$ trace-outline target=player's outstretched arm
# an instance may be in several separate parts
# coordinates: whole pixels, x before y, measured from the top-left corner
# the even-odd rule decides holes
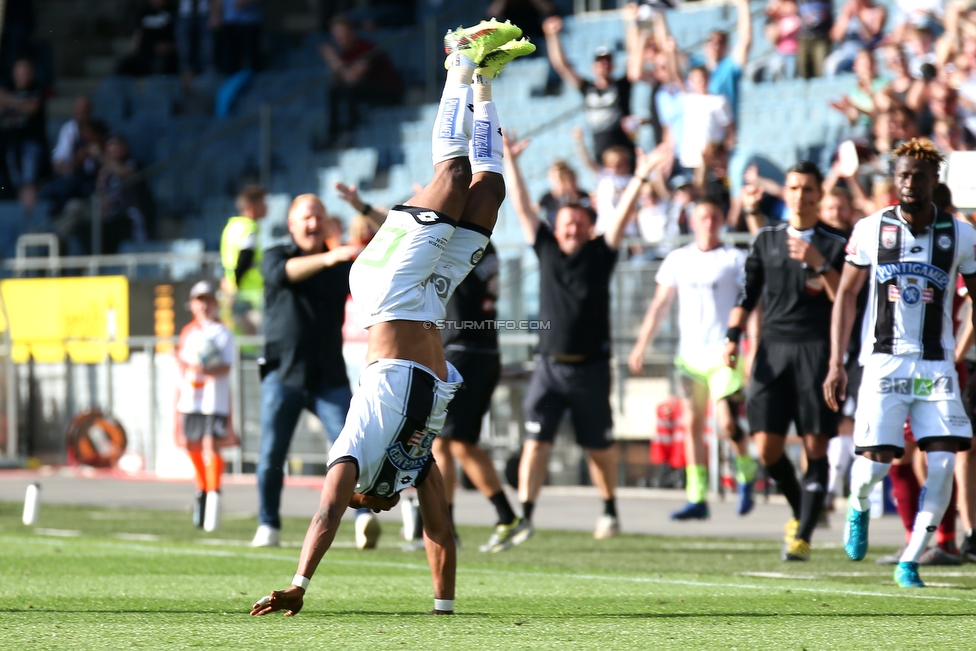
[[[377,228],[381,227],[386,218],[386,214],[361,199],[356,185],[345,185],[341,181],[337,181],[334,186],[338,197],[358,212],[368,218]]]
[[[855,317],[857,296],[867,277],[867,269],[845,264],[833,305],[830,331],[831,349],[828,374],[823,385],[825,401],[832,410],[837,411],[846,397],[847,377],[844,367],[844,355],[847,349]]]
[[[650,176],[655,169],[662,164],[671,153],[669,145],[661,144],[650,152],[645,154],[642,150],[637,149],[637,160],[634,174],[618,201],[614,216],[609,227],[604,235],[607,245],[614,249],[618,249],[622,243],[626,226],[632,216],[632,211],[643,183],[651,181]]]
[[[311,521],[305,537],[295,577],[292,586],[284,590],[274,591],[254,604],[250,614],[254,616],[264,615],[276,611],[285,610],[285,616],[292,616],[300,612],[303,606],[304,596],[309,582],[322,558],[333,542],[343,514],[350,502],[357,480],[357,468],[353,462],[341,462],[332,466],[327,473],[318,510]]]

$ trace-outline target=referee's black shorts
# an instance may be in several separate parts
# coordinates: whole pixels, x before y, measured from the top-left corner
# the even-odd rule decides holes
[[[523,403],[527,438],[543,442],[553,442],[566,409],[570,411],[577,443],[584,448],[595,449],[606,449],[612,445],[612,413],[610,403],[611,376],[609,361],[604,360],[576,363],[562,363],[542,356],[538,361]]]
[[[463,384],[449,405],[445,424],[439,436],[475,444],[479,442],[483,418],[490,406],[492,395],[499,381],[501,372],[500,357],[498,351],[484,351],[448,349],[445,358],[456,368],[463,378]]]
[[[798,435],[812,433],[833,437],[837,435],[838,414],[828,408],[824,399],[822,386],[828,372],[829,354],[829,341],[786,343],[760,340],[747,392],[747,415],[751,433],[761,431],[786,436],[791,422],[795,423]]]

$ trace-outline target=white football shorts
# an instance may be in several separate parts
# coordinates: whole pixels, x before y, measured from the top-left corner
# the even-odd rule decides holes
[[[483,255],[490,233],[464,222],[458,226],[455,220],[434,210],[402,205],[391,209],[385,222],[351,267],[349,283],[358,326],[368,328],[377,323],[397,320],[434,322],[445,318],[447,302],[460,284]]]
[[[461,384],[463,378],[448,361],[448,381],[441,381],[426,367],[410,361],[390,359],[382,359],[368,365],[362,372],[358,389],[353,396],[344,426],[329,453],[329,468],[341,461],[352,459],[357,463],[359,472],[355,493],[387,497],[423,481],[429,469],[432,442],[444,427],[448,405]]]
[[[928,360],[875,353],[871,355],[863,368],[863,375],[858,394],[853,438],[857,453],[869,449],[894,449],[897,453],[904,450],[904,423],[910,413],[912,433],[923,450],[927,439],[958,439],[968,450],[972,437],[972,427],[962,402],[957,374],[952,361]]]

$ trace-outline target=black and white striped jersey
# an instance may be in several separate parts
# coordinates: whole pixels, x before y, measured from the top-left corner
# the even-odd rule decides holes
[[[868,303],[862,325],[862,344],[860,360],[863,365],[873,353],[916,357],[927,360],[953,360],[955,346],[952,316],[952,297],[955,290],[957,273],[968,275],[976,274],[976,231],[969,225],[939,210],[932,225],[920,234],[913,235],[911,227],[902,217],[900,206],[879,211],[856,224],[847,249],[847,263],[859,268],[870,268]]]

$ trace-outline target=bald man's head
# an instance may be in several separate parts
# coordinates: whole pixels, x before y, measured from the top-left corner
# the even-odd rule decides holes
[[[289,209],[288,216],[288,228],[298,248],[305,253],[315,253],[324,250],[325,224],[327,213],[324,205],[317,195],[311,194],[303,194],[294,199]]]

